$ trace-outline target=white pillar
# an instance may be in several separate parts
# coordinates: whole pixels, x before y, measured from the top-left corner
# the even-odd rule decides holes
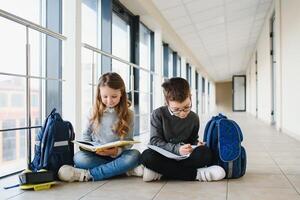
[[[81,126],[81,0],[64,0],[63,3],[63,34],[68,38],[63,44],[63,66],[62,77],[66,80],[63,84],[62,89],[62,110],[63,118],[69,121],[73,124],[75,133],[79,133],[82,131]],[[75,135],[78,137],[80,134]]]

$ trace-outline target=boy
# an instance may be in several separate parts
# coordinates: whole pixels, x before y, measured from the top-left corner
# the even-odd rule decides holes
[[[199,121],[199,117],[191,109],[192,107],[191,94],[188,82],[182,78],[176,77],[168,80],[162,84],[166,105],[154,110],[151,116],[150,140],[150,144],[156,146],[178,155],[183,155],[190,154],[190,156],[186,159],[178,161],[164,156],[151,149],[148,149],[143,152],[141,157],[141,161],[145,168],[144,167],[143,181],[149,181],[158,180],[162,177],[165,179],[176,179],[190,181],[192,180],[207,181],[219,180],[225,178],[225,172],[222,167],[216,166],[206,167],[212,164],[212,152],[203,143],[198,141]],[[194,150],[192,145],[198,145]]]

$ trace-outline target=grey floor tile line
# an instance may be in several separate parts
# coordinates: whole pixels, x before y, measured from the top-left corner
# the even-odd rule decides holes
[[[158,192],[153,196],[152,200],[154,200],[162,190],[167,184],[168,182],[167,180],[162,186]]]
[[[300,197],[300,192],[298,191],[296,187],[284,172],[278,163],[269,152],[270,151],[266,151],[266,152],[270,157],[279,169],[284,177],[285,177],[293,188],[297,193]]]
[[[111,181],[107,181],[105,182],[92,190],[89,191],[83,195],[79,198],[78,199],[78,200],[82,199],[88,195],[89,194],[97,190],[101,187],[110,182]]]

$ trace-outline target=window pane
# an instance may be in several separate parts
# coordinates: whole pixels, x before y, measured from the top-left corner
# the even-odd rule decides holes
[[[177,76],[180,77],[181,75],[181,59],[178,55],[177,60]]]
[[[1,34],[0,41],[0,71],[7,73],[26,74],[26,36],[25,27],[8,20],[4,18],[0,17],[0,36]]]
[[[148,93],[141,93],[139,94],[140,100],[139,105],[140,103],[140,108],[139,113],[142,114],[150,114],[150,103],[149,105],[150,99],[150,94]]]
[[[19,139],[19,157],[21,158],[25,158],[26,152],[26,130],[22,129],[24,130],[20,130],[18,131]],[[25,119],[21,119],[19,123],[19,126],[17,127],[23,127],[27,126],[25,124]]]
[[[130,61],[130,26],[123,20],[120,17],[113,13],[112,20],[112,53],[113,55],[121,58],[127,61]],[[112,71],[119,73],[123,79],[125,83],[126,87],[126,89],[129,89],[130,77],[130,69],[128,65],[120,62],[113,59],[112,62]]]
[[[101,20],[98,20],[98,15],[101,16],[100,9],[98,9],[98,2],[100,1],[94,0],[82,0],[82,12],[81,10],[82,18],[82,41],[95,47],[96,47],[100,46],[100,40],[98,42],[98,35],[101,39],[101,34],[100,36],[101,31],[98,31],[101,26]]]
[[[6,107],[8,104],[8,97],[6,93],[2,92],[0,94],[0,107]]]
[[[24,1],[16,0],[12,0],[6,1],[8,0],[4,0],[0,1],[0,8],[5,11],[18,16],[35,23],[38,24],[40,24],[40,8],[41,0],[28,0]]]
[[[150,70],[150,61],[151,49],[150,45],[151,39],[151,33],[144,25],[140,24],[140,66],[142,67]]]
[[[85,129],[87,124],[90,110],[92,106],[92,100],[93,102],[92,95],[92,71],[93,53],[90,51],[84,48],[82,50],[82,80],[81,78],[82,84],[82,128]]]
[[[1,133],[3,134],[2,139],[3,143],[2,150],[2,157],[3,161],[10,161],[16,159],[16,131],[8,131]],[[16,125],[16,121],[12,119],[8,119],[10,120],[4,120],[2,123],[2,127],[3,129],[7,129],[11,127],[15,127]]]
[[[169,77],[173,77],[173,52],[170,48],[169,50],[169,63],[168,61],[169,69]]]
[[[46,98],[41,95],[45,93],[44,83],[46,82],[44,80],[32,79],[30,80],[31,84],[31,89],[30,93],[31,97],[31,125],[33,126],[37,126],[42,125],[42,108],[46,107],[45,106],[43,102],[46,102],[42,99]],[[32,134],[36,132],[38,131],[34,129],[32,129],[32,130]],[[35,138],[35,135],[32,135],[33,138]]]
[[[26,114],[26,107],[25,102],[26,104],[25,89],[25,79],[23,78],[0,75],[0,92],[5,95],[8,100],[6,106],[2,107],[0,107],[0,122],[7,119],[21,119],[25,118]],[[14,127],[8,127],[11,128],[16,128]]]
[[[150,114],[146,114],[148,115],[141,115],[139,116],[140,120],[140,134],[150,133]]]
[[[38,31],[32,30],[30,28],[29,33],[30,53],[30,75],[35,76],[45,76],[45,41],[46,37],[45,34],[39,33]],[[24,53],[25,55],[25,50]]]

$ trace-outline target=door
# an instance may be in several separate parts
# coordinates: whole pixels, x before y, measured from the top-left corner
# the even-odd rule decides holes
[[[246,76],[244,75],[235,75],[234,74],[232,83],[233,87],[233,98],[232,96],[233,102],[233,111],[246,111]]]

